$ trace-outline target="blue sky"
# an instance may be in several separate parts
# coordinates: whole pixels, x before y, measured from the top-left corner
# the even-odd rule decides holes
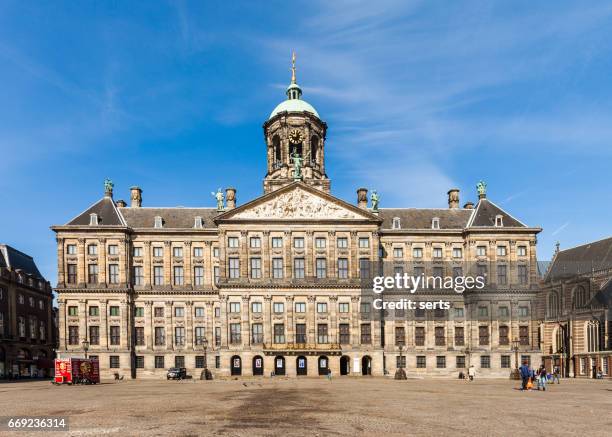
[[[214,206],[210,192],[218,187],[236,186],[239,204],[261,194],[265,167],[265,150],[261,125],[283,96],[289,80],[290,50],[297,50],[298,78],[307,99],[329,125],[326,162],[334,194],[354,203],[358,186],[378,189],[383,207],[445,207],[447,190],[455,185],[461,189],[461,201],[476,200],[475,185],[480,178],[488,181],[488,197],[528,224],[543,227],[538,246],[541,259],[549,258],[558,239],[564,248],[610,235],[612,132],[612,4],[604,2],[406,2],[278,1],[256,2],[27,2],[4,0],[0,10],[0,239],[34,256],[45,276],[56,283],[55,239],[49,225],[62,224],[102,196],[105,176],[115,181],[115,199],[128,198],[130,185],[142,186],[145,206]]]

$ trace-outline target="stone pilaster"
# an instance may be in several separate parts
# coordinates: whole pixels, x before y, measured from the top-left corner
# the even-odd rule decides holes
[[[58,318],[59,340],[59,351],[67,351],[67,338],[66,315],[67,310],[65,300],[62,298],[58,298]],[[14,316],[13,319],[17,319]],[[48,333],[51,335],[51,332]]]
[[[147,350],[153,350],[154,342],[154,329],[152,309],[153,303],[152,301],[145,301],[145,323],[144,327],[145,343]]]
[[[193,273],[192,257],[193,253],[192,248],[192,241],[185,241],[184,244],[184,283],[187,288],[191,289],[194,282],[193,277]]]
[[[105,299],[103,299],[99,301],[100,303],[100,326],[99,330],[100,338],[100,349],[108,350],[109,345],[109,341],[108,312],[108,301]]]
[[[330,323],[329,332],[329,343],[339,343],[338,325],[337,316],[337,307],[338,295],[330,295],[329,298]]]
[[[314,261],[316,256],[313,249],[313,231],[307,231],[305,238],[305,278],[314,278],[315,274]]]
[[[295,343],[295,326],[293,314],[294,308],[294,296],[286,296],[286,310],[287,324],[286,322],[287,328],[287,343]]]
[[[272,331],[273,327],[272,328],[271,311],[271,304],[272,298],[268,295],[264,297],[264,318],[263,322],[264,336],[264,343],[269,346],[272,342],[273,335]]]
[[[130,309],[128,303],[126,299],[122,299],[120,303],[121,329],[120,327],[121,333],[120,345],[121,349],[126,350],[130,348],[130,332],[129,328],[130,314]]]
[[[172,243],[171,241],[164,241],[164,251],[163,255],[164,265],[164,286],[171,286],[172,284]]]
[[[106,238],[98,238],[98,266],[99,272],[98,281],[101,286],[106,286],[110,282],[107,277],[107,255]]]
[[[65,287],[65,281],[66,268],[64,254],[65,256],[65,239],[60,237],[56,238],[57,245],[58,267],[58,287]]]
[[[307,311],[308,322],[307,325],[307,335],[308,343],[312,344],[316,343],[315,338],[316,340],[316,296],[308,296]]]
[[[88,338],[87,317],[87,299],[80,299],[78,302],[79,326],[79,340],[80,342]]]
[[[251,342],[250,335],[249,322],[250,304],[250,299],[248,295],[243,295],[241,305],[241,339],[243,347],[249,347]]]
[[[359,345],[360,339],[360,296],[351,296],[351,313],[352,332],[351,339],[352,347],[356,349]]]
[[[166,346],[167,350],[171,351],[174,347],[174,340],[173,317],[173,301],[166,301],[165,304],[164,314],[165,320],[165,324]]]
[[[85,247],[86,241],[83,237],[78,239],[77,251],[78,267],[77,265],[78,275],[78,281],[79,287],[84,287],[87,282],[87,268],[86,253],[85,255],[86,249]]]
[[[350,236],[350,259],[349,263],[350,267],[350,273],[349,278],[359,278],[359,270],[360,266],[359,266],[358,243],[358,235],[356,231],[351,231]]]
[[[220,304],[220,314],[221,336],[221,349],[228,349],[229,326],[228,321],[228,307],[227,309],[228,302],[226,296],[219,296]]]
[[[144,281],[144,285],[150,289],[153,283],[152,274],[152,255],[151,242],[146,240],[143,244],[143,267]]]
[[[194,312],[193,301],[186,301],[185,304],[186,319],[185,328],[185,348],[191,350],[195,350],[194,331],[194,325],[193,320]]]

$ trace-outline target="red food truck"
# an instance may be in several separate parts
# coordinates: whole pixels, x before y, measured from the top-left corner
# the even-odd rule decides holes
[[[70,384],[95,384],[100,382],[99,368],[99,364],[98,360],[79,358],[70,358],[66,359],[55,359],[55,378],[54,382],[57,384],[61,384],[65,383]]]

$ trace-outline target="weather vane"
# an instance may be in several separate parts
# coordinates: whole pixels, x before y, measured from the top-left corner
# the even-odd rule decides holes
[[[295,67],[296,56],[295,51],[292,51],[292,65],[291,69],[292,73],[291,83],[294,84],[296,83],[296,65]]]

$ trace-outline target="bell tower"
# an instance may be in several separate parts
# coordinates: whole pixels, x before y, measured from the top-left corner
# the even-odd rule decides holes
[[[291,82],[286,91],[287,99],[278,105],[272,112],[269,118],[263,125],[264,134],[267,148],[267,173],[264,179],[264,193],[268,193],[297,180],[327,192],[330,192],[330,181],[325,173],[324,152],[327,124],[320,119],[316,110],[302,98],[302,91],[296,81],[295,53],[292,54]]]

